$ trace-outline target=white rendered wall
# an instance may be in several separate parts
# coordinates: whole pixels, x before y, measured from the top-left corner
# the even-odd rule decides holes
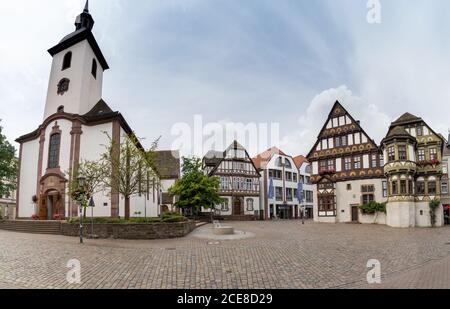
[[[383,197],[382,183],[382,179],[368,179],[364,180],[358,180],[346,182],[338,182],[336,185],[337,213],[337,222],[352,222],[352,206],[357,206],[361,205],[362,201],[362,197],[361,188],[362,185],[374,185],[375,189],[375,201],[380,202],[384,202],[388,199]],[[347,184],[351,184],[351,190],[347,190]]]
[[[416,226],[421,227],[431,227],[431,220],[430,213],[429,202],[416,202],[415,205],[415,218]],[[436,227],[440,227],[444,225],[443,211],[443,207],[441,205],[436,211]]]
[[[105,145],[108,145],[109,141],[107,136],[102,132],[106,132],[112,137],[112,122],[93,126],[82,126],[82,131],[83,133],[80,138],[80,164],[84,161],[92,161],[97,162],[100,158],[102,153],[106,151]],[[95,217],[111,217],[111,197],[110,192],[99,192],[94,195],[94,201],[96,205],[94,212]]]
[[[59,106],[64,106],[65,112],[83,115],[92,109],[92,107],[102,98],[102,92],[103,70],[92,49],[89,43],[85,40],[76,44],[65,50],[55,55],[53,59],[47,95],[46,107],[45,108],[44,119],[56,113]],[[57,86],[62,78],[66,78],[70,80],[69,91],[61,95],[57,94]],[[63,61],[65,54],[70,51],[72,52],[72,60],[71,67],[63,71],[62,70]],[[97,60],[97,76],[95,79],[91,73],[93,59]]]
[[[32,196],[36,195],[37,183],[37,171],[39,151],[39,139],[35,139],[35,140],[27,142],[22,145],[22,156],[20,170],[20,181],[19,185],[20,189],[19,194],[19,209],[18,218],[31,218],[35,213],[35,206],[32,200]]]
[[[414,202],[389,202],[387,206],[387,225],[391,227],[402,228],[409,228],[415,226],[415,207]]]

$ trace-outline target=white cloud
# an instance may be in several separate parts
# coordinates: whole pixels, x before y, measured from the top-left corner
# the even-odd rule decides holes
[[[386,114],[379,110],[378,106],[372,104],[368,104],[365,99],[355,95],[344,85],[339,87],[326,90],[317,95],[311,102],[302,115],[298,118],[297,129],[283,137],[281,141],[281,149],[286,152],[294,156],[301,154],[306,156],[313,146],[335,102],[339,101],[355,119],[361,121],[361,125],[368,135],[378,143],[386,133],[392,119]]]

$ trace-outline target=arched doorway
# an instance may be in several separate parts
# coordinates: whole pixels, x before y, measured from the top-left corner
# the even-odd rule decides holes
[[[39,216],[41,220],[53,220],[57,216],[63,217],[63,212],[62,207],[62,196],[58,191],[54,190],[50,190],[41,196],[41,201],[40,205]]]
[[[62,175],[58,174],[47,174],[41,178],[40,184],[39,205],[38,214],[40,220],[46,220],[65,219],[65,193],[66,181]]]

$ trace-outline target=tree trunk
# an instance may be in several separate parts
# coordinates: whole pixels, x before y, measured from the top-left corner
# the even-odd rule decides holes
[[[130,199],[131,198],[127,197],[125,199],[125,220],[129,220],[130,218]]]

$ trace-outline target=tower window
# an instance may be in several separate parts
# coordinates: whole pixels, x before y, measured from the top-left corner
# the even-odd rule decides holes
[[[94,78],[98,77],[97,76],[97,63],[95,59],[94,58],[92,64],[92,68],[91,72]]]
[[[48,169],[57,168],[59,165],[59,155],[60,149],[61,135],[58,133],[51,135],[50,140],[49,149]]]
[[[72,53],[73,52],[69,52],[67,53],[66,53],[64,57],[63,62],[62,70],[65,70],[71,67]]]
[[[64,105],[63,107],[62,105],[58,107],[57,112],[59,113],[63,113],[64,111]]]
[[[58,95],[62,95],[69,90],[70,79],[64,78],[58,83],[57,88],[57,93]]]

